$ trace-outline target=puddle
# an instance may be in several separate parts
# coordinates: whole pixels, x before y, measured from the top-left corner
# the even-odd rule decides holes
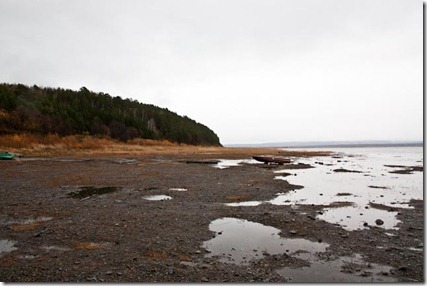
[[[37,255],[29,254],[25,255],[22,255],[18,256],[18,258],[26,260],[32,260],[38,257]]]
[[[95,187],[89,186],[91,187],[80,187],[79,191],[68,193],[68,197],[74,198],[81,199],[89,197],[93,195],[100,195],[118,191],[120,189],[116,187]]]
[[[53,219],[52,217],[48,217],[40,216],[41,217],[22,219],[15,219],[11,220],[5,219],[1,220],[0,223],[5,225],[9,225],[13,224],[22,225],[32,224],[40,222],[44,222],[49,221]]]
[[[342,257],[336,260],[328,261],[318,261],[311,263],[310,267],[305,267],[294,269],[287,267],[277,271],[277,273],[284,277],[289,278],[290,282],[297,283],[301,282],[306,283],[334,283],[357,282],[397,282],[397,280],[389,276],[392,267],[372,263],[368,263],[363,260],[361,255],[357,254],[351,257]]]
[[[170,188],[169,191],[176,191],[181,192],[185,192],[189,189],[183,188]]]
[[[172,198],[171,196],[163,195],[151,195],[149,196],[144,196],[143,199],[150,201],[160,201],[171,200]]]
[[[113,161],[118,164],[134,164],[140,162],[136,159],[129,159],[125,158],[121,158]]]
[[[341,225],[341,227],[349,231],[358,230],[366,228],[369,226],[378,226],[387,229],[398,229],[396,226],[400,221],[396,218],[397,212],[392,212],[371,208],[366,209],[361,207],[342,207],[338,208],[329,208],[324,209],[322,214],[317,215],[317,218],[326,221],[330,223],[335,223]],[[375,222],[380,219],[379,223]]]
[[[8,240],[4,239],[0,239],[0,257],[2,257],[7,253],[11,252],[18,249],[19,248],[15,247],[16,241]]]
[[[236,207],[241,206],[257,206],[262,204],[266,202],[258,201],[247,201],[243,202],[229,203],[227,203],[224,205]]]
[[[47,251],[52,251],[50,250],[57,251],[67,251],[71,250],[70,248],[58,246],[53,245],[51,246],[42,246],[41,248]]]
[[[246,159],[230,160],[220,159],[218,163],[212,167],[220,169],[224,169],[235,166],[239,166],[242,164],[258,164],[260,163],[253,159]]]
[[[406,248],[409,250],[418,252],[422,252],[425,250],[423,248],[409,247],[410,248]]]
[[[317,252],[324,252],[329,245],[325,243],[320,243],[298,238],[294,239],[284,238],[280,236],[280,230],[273,227],[263,225],[259,223],[251,222],[246,220],[233,218],[223,218],[213,221],[209,226],[210,230],[216,232],[216,237],[208,241],[204,242],[202,246],[208,251],[207,257],[218,257],[219,261],[226,263],[241,264],[247,264],[252,260],[261,259],[266,255],[282,254],[285,253],[289,255],[298,251],[305,251],[313,254]]]

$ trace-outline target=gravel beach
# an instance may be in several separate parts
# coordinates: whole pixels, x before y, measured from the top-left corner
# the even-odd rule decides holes
[[[39,158],[28,158],[21,161],[0,161],[0,280],[6,282],[293,282],[298,276],[297,272],[304,268],[307,276],[319,266],[337,270],[328,273],[328,278],[317,277],[319,283],[336,277],[334,281],[371,282],[424,282],[424,208],[422,200],[413,200],[410,204],[415,208],[397,209],[400,222],[396,230],[387,230],[376,224],[362,230],[349,231],[315,217],[322,209],[317,205],[282,206],[265,203],[252,207],[239,206],[233,207],[225,204],[246,201],[269,201],[278,193],[286,193],[302,187],[292,185],[284,179],[276,180],[274,170],[314,167],[303,165],[268,165],[260,163],[245,163],[229,168],[215,168],[213,162],[202,163],[207,160],[232,159],[250,160],[253,153],[237,153],[158,154],[139,156],[114,154],[110,156],[102,155],[87,157],[78,156]],[[266,248],[240,249],[237,245],[233,251],[240,252],[240,257],[213,249],[217,238],[227,235],[225,230],[215,230],[212,223],[222,221],[259,229],[258,233],[269,231],[279,250]],[[296,249],[285,249],[288,245],[295,245]],[[310,246],[314,251],[301,251]],[[248,233],[246,237],[256,236]]]

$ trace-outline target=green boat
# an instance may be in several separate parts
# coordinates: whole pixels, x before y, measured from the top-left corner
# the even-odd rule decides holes
[[[0,152],[0,160],[10,160],[14,159],[14,155],[10,153],[6,152]]]

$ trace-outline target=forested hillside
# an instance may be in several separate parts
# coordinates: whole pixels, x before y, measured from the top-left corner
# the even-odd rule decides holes
[[[135,138],[166,140],[173,142],[197,145],[220,145],[218,136],[207,127],[185,116],[183,117],[166,109],[128,99],[123,99],[117,96],[113,97],[108,94],[91,92],[83,86],[79,91],[59,88],[40,88],[36,86],[29,87],[21,84],[0,84],[0,134],[27,133],[45,134],[54,133],[62,136],[78,134],[88,134],[117,139],[124,141]]]

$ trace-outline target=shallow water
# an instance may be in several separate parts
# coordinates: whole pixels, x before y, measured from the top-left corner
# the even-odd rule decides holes
[[[325,208],[322,214],[317,215],[317,218],[332,223],[336,223],[340,225],[345,229],[350,231],[353,230],[367,228],[370,226],[378,226],[382,227],[386,229],[398,229],[397,224],[401,221],[396,218],[397,212],[391,212],[372,208],[366,209],[359,206],[347,206],[349,207],[329,208]],[[381,220],[383,224],[379,226],[376,222],[377,218]]]
[[[225,169],[231,167],[239,166],[243,164],[259,164],[259,162],[253,159],[240,159],[236,160],[224,159],[220,159],[218,163],[215,165],[213,165],[214,168],[223,169]]]
[[[53,219],[52,217],[47,217],[42,216],[34,218],[18,219],[2,219],[0,220],[0,224],[8,225],[13,224],[23,224],[21,225],[27,224],[31,224],[39,222],[44,222],[49,221]]]
[[[342,257],[338,259],[329,261],[318,261],[312,262],[310,266],[296,269],[286,267],[277,271],[277,273],[289,279],[289,282],[300,283],[298,282],[311,283],[321,282],[324,283],[329,283],[366,282],[397,282],[397,280],[388,276],[392,267],[371,263],[366,263],[358,253],[350,257]],[[305,257],[297,257],[303,259]]]
[[[317,252],[324,252],[329,245],[324,243],[313,242],[305,239],[297,238],[294,239],[281,237],[280,230],[273,227],[241,219],[231,218],[223,218],[212,221],[208,228],[216,233],[216,237],[203,243],[203,247],[208,251],[207,257],[218,257],[219,261],[227,263],[240,264],[248,264],[251,260],[262,259],[265,255],[284,254],[291,255],[299,251],[304,251],[313,254]]]
[[[176,191],[181,192],[185,192],[188,190],[185,188],[169,188],[169,191]]]
[[[163,195],[151,195],[149,196],[144,196],[143,199],[150,201],[158,201],[171,200],[172,198],[171,196]]]
[[[19,248],[15,247],[16,241],[8,240],[4,239],[0,239],[0,257],[4,256],[5,254],[13,251],[18,249]]]
[[[72,192],[68,194],[68,197],[74,198],[78,198],[80,199],[92,196],[93,195],[100,195],[118,191],[120,189],[116,187],[95,187],[89,186],[87,187],[81,187],[78,191]]]
[[[308,169],[280,170],[273,171],[278,175],[274,179],[287,181],[292,184],[303,186],[303,188],[278,195],[271,200],[264,202],[276,205],[299,205],[304,204],[326,206],[322,214],[317,216],[318,218],[334,224],[339,223],[344,229],[351,230],[362,229],[366,223],[388,229],[395,229],[399,222],[396,211],[373,209],[370,203],[396,208],[412,208],[409,204],[410,199],[423,199],[423,172],[416,171],[411,174],[399,174],[389,173],[397,169],[389,165],[408,166],[423,166],[423,147],[389,147],[387,148],[336,148],[337,155],[329,157],[295,158],[298,163],[305,163],[316,167]],[[263,202],[253,201],[228,204],[228,206],[257,206]],[[353,205],[340,208],[331,208],[327,206],[336,202],[345,202]],[[385,223],[379,226],[374,222],[379,218]],[[355,172],[336,172],[337,168]],[[291,173],[291,176],[282,176],[281,173]]]

